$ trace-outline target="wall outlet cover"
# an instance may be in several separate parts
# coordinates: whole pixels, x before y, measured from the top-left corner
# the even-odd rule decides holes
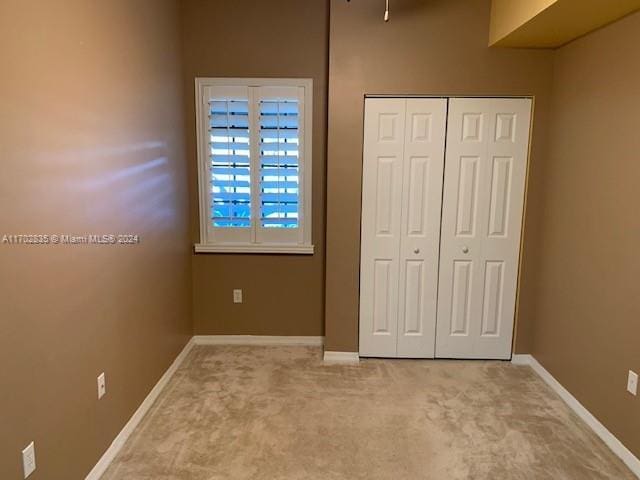
[[[98,399],[101,399],[106,393],[106,382],[105,373],[103,372],[97,377],[98,393]]]
[[[240,289],[234,289],[233,292],[233,302],[236,303],[241,303],[243,302],[242,295],[243,297],[242,290]]]
[[[28,477],[36,470],[35,447],[33,440],[22,452],[23,466],[24,474],[24,478]]]
[[[628,392],[635,396],[636,394],[637,396],[638,378],[638,374],[630,370],[629,372],[627,388]]]

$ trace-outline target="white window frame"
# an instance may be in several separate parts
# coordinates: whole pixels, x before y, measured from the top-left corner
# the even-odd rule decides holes
[[[217,78],[195,78],[195,89],[199,194],[200,242],[195,245],[195,253],[262,253],[313,254],[312,231],[312,128],[313,79]],[[211,88],[249,89],[249,103],[256,103],[251,94],[259,89],[287,89],[296,88],[300,90],[301,125],[299,167],[298,179],[300,191],[297,234],[294,239],[282,232],[275,231],[270,235],[259,235],[258,231],[266,230],[258,227],[260,221],[254,200],[258,194],[258,173],[260,166],[260,161],[256,154],[258,146],[252,144],[251,153],[252,217],[250,231],[240,239],[229,232],[224,232],[225,228],[212,226],[210,215],[211,210],[209,142],[208,133],[208,110],[209,100],[205,92]],[[256,129],[255,120],[250,121],[250,130]]]

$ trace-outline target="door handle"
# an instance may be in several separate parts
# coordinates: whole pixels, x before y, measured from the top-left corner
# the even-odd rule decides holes
[[[415,248],[414,250],[414,254],[418,254],[420,253],[420,249],[419,248]]]
[[[466,246],[465,246],[462,248],[462,252],[466,254],[469,252],[469,248]]]

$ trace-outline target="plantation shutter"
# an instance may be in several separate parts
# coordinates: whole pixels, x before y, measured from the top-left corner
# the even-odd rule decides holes
[[[258,200],[257,215],[259,219],[257,233],[258,241],[275,242],[296,242],[299,238],[299,230],[301,219],[301,186],[304,145],[304,139],[301,134],[304,124],[303,89],[296,87],[260,87],[255,97],[256,102],[259,153]]]
[[[208,91],[207,99],[208,113],[208,132],[209,176],[211,185],[209,203],[210,225],[219,241],[237,242],[242,241],[246,242],[251,241],[252,233],[251,142],[251,119],[250,92],[247,87],[210,87]]]
[[[196,245],[197,252],[314,253],[311,238],[311,182],[312,82],[308,79],[196,79],[198,130],[198,156],[200,207],[200,244]]]

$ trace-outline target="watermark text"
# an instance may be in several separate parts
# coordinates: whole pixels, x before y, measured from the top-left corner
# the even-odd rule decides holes
[[[7,245],[105,245],[132,245],[139,244],[141,240],[140,236],[136,234],[2,234],[0,238],[0,244]]]

